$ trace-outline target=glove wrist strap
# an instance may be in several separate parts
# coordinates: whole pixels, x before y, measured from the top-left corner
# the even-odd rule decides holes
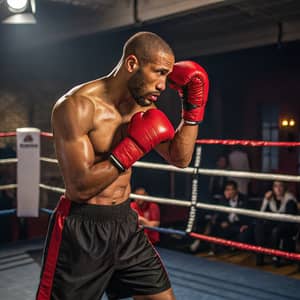
[[[200,121],[195,121],[185,120],[184,118],[184,124],[186,125],[195,126],[200,124],[202,122]]]
[[[112,153],[109,157],[111,162],[120,172],[124,172],[125,170],[125,168],[123,166]]]

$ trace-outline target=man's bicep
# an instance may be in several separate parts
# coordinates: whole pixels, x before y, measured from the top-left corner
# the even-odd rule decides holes
[[[88,132],[92,129],[92,111],[88,114],[85,112],[89,110],[88,102],[83,108],[80,101],[66,100],[54,108],[52,116],[52,124],[54,135],[57,156],[59,160],[60,164],[63,169],[68,168],[68,171],[82,171],[94,162],[94,153],[92,145],[88,136]]]
[[[83,97],[78,98],[74,98],[69,97],[64,99],[56,104],[53,110],[52,115],[52,124],[54,135],[60,135],[60,138],[67,140],[73,140],[81,137],[88,134],[88,132],[92,129],[93,125],[93,118],[94,108],[92,103],[87,99]]]
[[[56,137],[56,150],[58,159],[61,167],[65,176],[72,177],[81,175],[93,165],[95,157],[92,145],[87,135],[71,139],[66,140],[62,138]]]

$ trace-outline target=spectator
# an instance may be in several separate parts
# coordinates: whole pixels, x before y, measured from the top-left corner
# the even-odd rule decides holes
[[[233,151],[232,150],[228,156],[229,166],[230,170],[243,171],[250,171],[249,162],[248,156],[246,152],[244,152],[238,145]],[[239,190],[239,192],[245,195],[248,195],[248,189],[249,179],[245,178],[238,178],[233,180],[238,184]]]
[[[223,238],[237,240],[243,242],[247,242],[249,238],[249,221],[247,217],[233,213],[217,213],[213,218],[212,225],[211,234]],[[220,201],[220,205],[227,206],[234,208],[247,208],[247,200],[245,196],[239,192],[237,183],[234,181],[228,181],[225,186],[224,195],[223,199]]]
[[[139,199],[135,199],[131,204],[131,208],[135,210],[138,214],[138,221],[140,225],[142,225],[152,227],[158,227],[160,224],[160,211],[159,206],[155,203],[146,201]],[[148,237],[152,244],[154,244],[158,243],[160,239],[159,232],[147,229],[144,229],[145,233]],[[133,192],[138,195],[148,195],[144,188],[139,187]]]
[[[268,246],[274,249],[278,249],[281,238],[282,239],[290,238],[296,235],[297,231],[297,225],[292,223],[264,220],[257,220],[255,227],[255,240],[257,245],[262,246]],[[297,201],[293,194],[287,191],[286,183],[279,181],[274,181],[273,183],[272,190],[266,192],[261,206],[261,211],[285,214],[291,214],[296,215],[298,210],[297,205]],[[256,261],[257,265],[263,265],[264,261],[264,257],[261,253],[256,256]]]

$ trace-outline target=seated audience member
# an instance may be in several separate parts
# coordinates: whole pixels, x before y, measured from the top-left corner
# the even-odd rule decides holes
[[[233,240],[237,240],[243,242],[247,242],[249,237],[249,231],[248,233],[249,225],[248,225],[249,221],[247,217],[242,215],[238,215],[235,213],[216,213],[213,218],[212,225],[211,234],[223,238]],[[235,208],[247,208],[247,200],[245,196],[239,192],[237,183],[234,181],[228,181],[225,185],[224,194],[224,198],[218,203],[221,205],[230,207]]]
[[[135,210],[138,214],[138,221],[140,225],[142,225],[152,227],[158,227],[160,224],[160,209],[157,203],[150,202],[139,199],[135,199],[131,204],[131,208]],[[148,237],[152,244],[154,244],[158,243],[160,239],[159,232],[147,229],[144,229],[145,233]],[[144,188],[137,188],[134,192],[134,194],[141,195],[147,195],[147,193]]]
[[[223,193],[225,185],[228,179],[224,176],[212,176],[210,177],[209,186],[209,193],[211,198],[214,202],[218,202],[223,196]],[[216,162],[216,169],[223,170],[229,169],[228,168],[228,160],[226,156],[224,155],[220,155],[222,156],[219,156]]]
[[[256,221],[255,230],[255,240],[257,245],[261,246],[270,247],[274,249],[278,249],[280,245],[279,244],[281,239],[291,238],[296,235],[297,231],[297,225],[292,223],[266,220],[261,219]],[[272,190],[266,192],[260,210],[265,212],[269,212],[285,214],[297,214],[298,209],[297,206],[297,201],[294,195],[287,191],[286,183],[279,181],[274,181],[273,183]],[[264,258],[262,254],[257,254],[256,261],[257,265],[262,265],[264,262]]]

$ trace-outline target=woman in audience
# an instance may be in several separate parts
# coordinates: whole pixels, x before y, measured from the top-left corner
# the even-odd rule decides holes
[[[255,240],[257,245],[270,247],[276,249],[280,248],[280,241],[284,239],[290,239],[294,237],[297,232],[297,228],[296,224],[287,222],[274,221],[266,220],[260,219],[262,220],[257,220],[255,227]],[[266,192],[260,210],[265,212],[269,212],[285,214],[290,214],[297,215],[297,201],[294,195],[287,191],[287,187],[285,183],[280,181],[274,181],[273,183],[272,190]],[[257,265],[261,265],[264,263],[262,254],[258,254],[256,261]]]

